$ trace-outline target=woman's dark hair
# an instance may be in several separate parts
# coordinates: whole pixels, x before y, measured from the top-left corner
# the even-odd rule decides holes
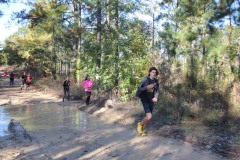
[[[158,76],[159,73],[156,67],[152,67],[149,69],[149,73],[148,76],[150,76],[150,72],[153,70],[157,71],[156,72],[156,76]]]
[[[86,81],[89,77],[88,73],[85,78]]]

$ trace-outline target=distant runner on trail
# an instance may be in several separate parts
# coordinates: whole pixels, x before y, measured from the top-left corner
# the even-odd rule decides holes
[[[149,73],[147,77],[144,78],[138,88],[137,92],[141,93],[137,96],[140,97],[144,110],[146,114],[142,121],[138,123],[137,128],[137,132],[144,136],[146,135],[144,130],[152,117],[152,114],[154,103],[156,103],[158,99],[159,91],[159,83],[157,79],[156,78],[158,74],[158,70],[154,67],[153,67],[149,69]]]
[[[22,82],[21,89],[22,90],[26,84],[26,80],[27,76],[26,77],[25,71],[21,77]]]
[[[63,83],[64,92],[63,101],[63,103],[66,96],[67,96],[68,102],[70,99],[70,84],[71,86],[69,78],[67,77],[65,81]]]
[[[82,83],[82,87],[83,86],[85,90],[86,100],[86,105],[88,106],[90,103],[90,99],[93,85],[95,84],[93,82],[90,78],[88,74],[85,79]]]
[[[4,80],[5,79],[8,73],[9,72],[5,71],[3,73]]]
[[[14,84],[14,76],[15,76],[13,72],[11,72],[10,75],[10,86],[13,86]]]
[[[32,77],[30,73],[28,73],[26,77],[26,90],[29,89],[30,86],[32,81]]]

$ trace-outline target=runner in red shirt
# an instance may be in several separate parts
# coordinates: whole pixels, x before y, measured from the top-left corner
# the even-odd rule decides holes
[[[7,72],[7,71],[5,71],[4,70],[3,75],[5,79],[8,73]]]

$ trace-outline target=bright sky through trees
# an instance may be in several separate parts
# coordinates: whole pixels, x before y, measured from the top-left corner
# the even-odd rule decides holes
[[[5,39],[11,35],[15,32],[17,31],[20,26],[20,24],[17,24],[16,21],[12,20],[11,19],[11,14],[14,12],[18,12],[24,9],[29,6],[26,6],[24,3],[20,2],[16,2],[18,3],[2,4],[0,6],[0,10],[5,14],[1,17],[0,18],[0,44],[3,44]],[[136,15],[138,17],[142,19],[143,20],[147,21],[151,21],[151,17],[149,16],[147,16],[137,12]]]
[[[22,3],[18,2],[17,3],[3,4],[0,5],[0,11],[1,9],[4,15],[1,17],[0,18],[0,43],[3,43],[6,38],[11,35],[18,30],[18,29],[20,25],[15,22],[11,20],[11,14],[14,12],[18,12],[24,9],[26,9],[27,6]]]

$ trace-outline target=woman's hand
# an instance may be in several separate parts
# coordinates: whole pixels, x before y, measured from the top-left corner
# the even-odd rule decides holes
[[[152,100],[154,103],[157,102],[157,98],[154,97]]]

